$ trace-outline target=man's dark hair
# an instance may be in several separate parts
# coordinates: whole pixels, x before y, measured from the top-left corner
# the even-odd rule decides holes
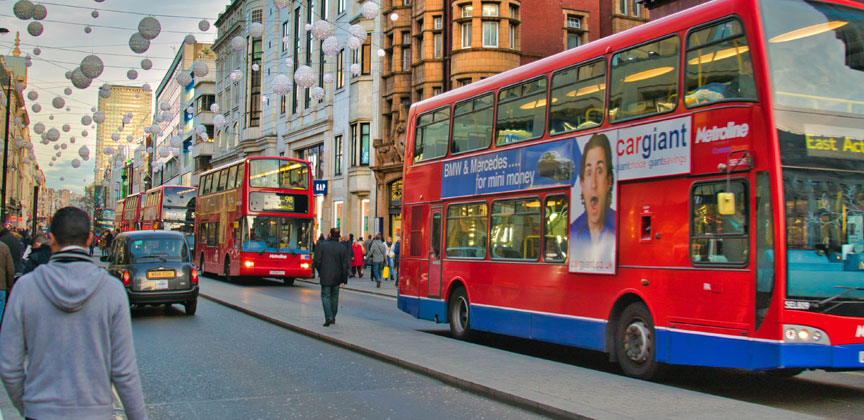
[[[70,206],[62,208],[54,213],[50,227],[50,232],[58,245],[63,246],[74,245],[85,246],[87,240],[89,236],[91,227],[89,214],[79,208]]]
[[[613,183],[614,179],[612,163],[612,155],[610,142],[608,138],[605,134],[594,134],[586,144],[581,155],[579,177],[584,180],[584,173],[587,162],[587,155],[590,150],[596,148],[602,148],[604,153],[604,158],[607,170],[607,176],[610,180],[610,184]]]
[[[331,228],[330,231],[330,237],[338,239],[340,237],[341,233],[339,228]]]

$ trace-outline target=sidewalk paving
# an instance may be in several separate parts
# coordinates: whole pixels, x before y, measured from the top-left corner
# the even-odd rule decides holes
[[[603,419],[766,419],[811,419],[811,416],[635,379],[523,355],[429,334],[429,330],[445,330],[445,326],[414,319],[398,310],[393,299],[380,299],[380,314],[361,314],[349,306],[340,310],[337,324],[326,328],[321,325],[323,318],[320,300],[310,284],[318,284],[314,279],[302,280],[293,288],[253,288],[203,278],[201,282],[201,296],[287,328],[421,373],[482,395],[557,417]],[[397,291],[391,282],[383,282],[379,289],[367,278],[350,280],[345,289],[383,296],[396,296]],[[394,323],[393,316],[406,318]]]

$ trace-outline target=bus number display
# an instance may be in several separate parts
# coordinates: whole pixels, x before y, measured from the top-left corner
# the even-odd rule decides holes
[[[263,192],[251,192],[249,202],[249,210],[255,212],[281,212],[302,213],[307,211],[308,203],[304,196],[293,194]]]

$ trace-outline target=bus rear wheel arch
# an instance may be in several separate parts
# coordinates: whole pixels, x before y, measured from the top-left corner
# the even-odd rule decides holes
[[[231,273],[230,256],[226,255],[224,260],[224,264],[223,275],[226,282],[231,282],[232,280]]]
[[[614,347],[617,360],[624,373],[631,377],[646,380],[650,380],[657,377],[660,372],[660,366],[656,359],[657,342],[655,327],[652,315],[645,304],[641,302],[633,302],[628,305],[621,314],[615,327]]]
[[[470,303],[465,288],[461,286],[457,286],[450,295],[447,306],[447,317],[452,336],[457,339],[464,340],[469,340],[472,336],[472,332],[470,324]]]

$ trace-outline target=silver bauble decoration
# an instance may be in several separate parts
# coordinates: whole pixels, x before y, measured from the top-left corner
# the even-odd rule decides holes
[[[13,5],[13,12],[16,17],[22,20],[30,20],[33,16],[33,12],[34,4],[28,0],[20,0]]]
[[[205,32],[209,30],[210,28],[210,23],[206,20],[201,20],[198,25],[200,31]]]
[[[96,124],[101,124],[105,121],[106,117],[105,113],[101,111],[96,111],[93,115],[93,119],[92,117],[93,122],[98,123]]]
[[[310,96],[316,100],[320,100],[323,99],[326,93],[324,89],[322,87],[316,86],[312,88],[310,92]]]
[[[146,83],[142,85],[141,89],[145,92],[150,92],[151,88],[151,86],[147,83]]]
[[[265,29],[264,25],[258,22],[252,22],[248,27],[248,34],[254,38],[261,38],[264,33]]]
[[[152,68],[153,64],[151,60],[146,58],[140,62],[140,65],[143,70],[149,70]]]
[[[68,147],[68,145],[64,143],[59,145],[61,150],[66,150]]]
[[[118,142],[120,138],[120,134],[116,132],[115,132],[111,134],[111,139],[116,142],[117,140]]]
[[[279,96],[289,95],[293,88],[291,78],[283,74],[280,74],[275,77],[271,83],[272,89],[274,93]]]
[[[166,147],[162,146],[163,147],[159,147],[158,152],[159,156],[162,158],[166,158],[170,155],[170,151]]]
[[[362,45],[362,41],[358,38],[352,36],[347,39],[346,45],[349,49],[357,51]]]
[[[130,143],[134,141],[134,137],[131,135],[127,135],[126,140]]]
[[[380,10],[379,5],[373,2],[366,2],[361,8],[361,13],[365,18],[370,19],[375,19],[379,14]]]
[[[39,104],[33,104],[31,108],[31,110],[35,113],[39,113],[41,110],[41,105]]]
[[[59,97],[55,97],[52,101],[52,106],[57,109],[62,109],[65,105],[65,100],[64,98],[57,96]]]
[[[243,37],[239,36],[235,36],[231,41],[230,44],[231,48],[236,51],[239,51],[244,49],[246,45],[246,41]]]
[[[359,63],[355,63],[350,66],[350,70],[353,75],[359,75],[361,72],[361,67]]]
[[[54,142],[58,140],[60,136],[60,131],[55,128],[50,128],[46,133],[46,138],[50,141]]]
[[[28,92],[27,98],[32,101],[34,101],[38,99],[38,93],[35,91],[32,91]]]
[[[218,114],[214,116],[213,120],[214,128],[219,129],[223,128],[226,124],[227,122],[225,117],[221,114]]]
[[[201,61],[195,61],[193,65],[193,70],[195,77],[202,78],[206,76],[209,72],[209,67],[205,62]]]
[[[80,167],[81,163],[81,161],[77,159],[73,159],[70,164],[71,164],[72,167],[77,169],[78,168]]]
[[[27,26],[27,30],[30,35],[34,37],[37,37],[42,34],[44,29],[43,25],[40,22],[34,21]]]
[[[192,79],[191,75],[187,72],[185,71],[181,71],[176,75],[175,80],[181,87],[185,87],[192,83]]]
[[[139,32],[144,39],[151,40],[157,37],[161,31],[161,25],[159,21],[155,18],[149,16],[144,18],[139,22],[138,29]]]
[[[43,123],[39,122],[38,121],[35,125],[34,123],[33,130],[35,134],[42,135],[45,130],[45,126]]]
[[[107,147],[103,148],[103,153],[106,155],[110,155],[114,154],[115,151],[113,147],[111,146],[105,146]]]
[[[64,124],[61,128],[63,132],[67,132],[67,133],[71,130],[71,126],[68,124]]]
[[[71,80],[72,76],[72,71],[68,71],[65,73],[65,77],[67,80]]]
[[[355,24],[350,26],[348,31],[351,36],[358,38],[361,42],[365,41],[368,35],[367,30],[362,26],[358,24]]]
[[[193,45],[196,43],[196,39],[194,35],[188,34],[184,39],[184,43],[188,45]]]
[[[89,156],[89,148],[85,145],[84,145],[79,148],[78,153],[81,158],[85,158]]]
[[[334,81],[334,77],[332,73],[325,73],[323,77],[323,82],[326,84],[332,84]]]
[[[41,55],[41,49],[37,47],[33,49],[33,53],[36,57],[37,56]]]
[[[140,33],[136,32],[130,37],[129,44],[130,49],[137,54],[140,54],[145,52],[149,49],[150,45],[150,41],[144,38]]]
[[[220,110],[220,105],[217,103],[213,103],[212,105],[211,103],[210,110],[211,112],[218,113]]]
[[[253,63],[251,67],[252,71],[254,71],[256,72],[260,70],[260,65],[257,63]]]
[[[166,111],[171,109],[172,107],[170,102],[166,101],[162,101],[161,103],[160,101],[159,107],[161,111]]]
[[[43,5],[39,4],[35,4],[33,8],[33,12],[32,17],[35,20],[39,21],[45,19],[46,16],[47,18],[47,8]]]
[[[326,56],[331,57],[335,56],[339,54],[341,48],[341,44],[336,36],[330,36],[323,41],[321,46],[322,50]]]
[[[173,114],[170,110],[167,110],[162,112],[162,120],[165,122],[170,122],[173,118],[174,115]]]
[[[229,75],[229,77],[233,82],[237,82],[241,80],[243,76],[242,72],[238,70],[234,70],[236,71],[232,71]]]
[[[84,29],[85,34],[90,34],[92,32],[92,28],[90,26],[86,26]]]
[[[317,20],[313,25],[311,31],[312,34],[317,40],[322,41],[333,35],[335,27],[329,22],[325,20]]]
[[[104,65],[102,61],[98,56],[94,55],[87,55],[81,62],[80,68],[82,72],[86,76],[92,79],[99,77],[102,73],[104,69]]]
[[[85,89],[91,85],[92,79],[88,77],[81,71],[80,67],[78,67],[72,71],[71,76],[71,81],[74,86],[79,89]]]
[[[305,88],[310,88],[315,85],[317,80],[317,76],[314,70],[310,66],[303,65],[296,70],[294,74],[294,79],[298,86]]]
[[[133,80],[137,79],[138,75],[138,73],[136,70],[132,69],[131,69],[127,71],[127,77],[129,80]]]
[[[72,89],[68,87],[64,89],[64,94],[68,96],[70,96],[72,93]],[[69,111],[69,108],[67,108],[67,111]]]

